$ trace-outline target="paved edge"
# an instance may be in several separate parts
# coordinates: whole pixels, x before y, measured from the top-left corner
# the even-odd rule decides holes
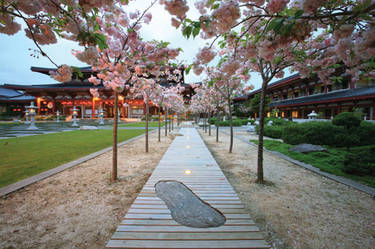
[[[0,189],[0,198],[10,193],[14,192],[27,186],[42,180],[46,178],[61,172],[65,170],[92,159],[105,153],[112,150],[112,146],[106,148],[101,150],[82,157],[67,163],[33,176],[12,184],[6,186]],[[117,144],[121,146],[131,142],[145,136],[145,134],[142,134]],[[153,132],[157,131],[157,129],[152,129],[154,130],[149,130],[149,134]]]
[[[264,150],[272,154],[280,157],[290,162],[302,167],[315,173],[337,182],[348,186],[363,192],[375,198],[375,188],[373,188],[346,178],[344,177],[334,175],[320,170],[320,169],[313,166],[299,161],[291,158],[279,152],[275,151],[269,150],[264,147]],[[254,143],[245,139],[234,135],[234,137],[246,143],[257,147],[257,144]],[[230,134],[225,131],[221,130],[224,134],[228,135]]]

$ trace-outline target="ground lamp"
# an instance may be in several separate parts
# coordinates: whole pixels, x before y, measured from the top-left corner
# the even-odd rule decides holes
[[[61,121],[59,119],[60,117],[60,112],[58,111],[56,111],[56,121],[57,123]]]
[[[104,112],[103,109],[100,109],[99,115],[100,121],[99,120],[99,125],[104,125],[104,118],[103,120],[104,116]]]
[[[313,110],[309,115],[308,113],[308,118],[314,120],[317,118],[318,114]]]
[[[30,126],[26,129],[31,130],[38,130],[38,127],[35,126],[35,120],[34,118],[36,114],[36,110],[38,107],[33,105],[35,104],[32,102],[31,102],[30,106],[25,107],[28,109],[30,118]]]
[[[77,123],[77,118],[76,120],[78,113],[78,109],[76,109],[75,105],[73,108],[73,122],[72,126],[74,127],[79,126]]]
[[[25,124],[29,124],[30,123],[29,120],[29,112],[26,108],[25,115],[26,121],[25,119]]]

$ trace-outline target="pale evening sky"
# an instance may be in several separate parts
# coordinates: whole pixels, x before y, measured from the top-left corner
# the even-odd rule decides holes
[[[58,83],[53,79],[46,75],[30,71],[30,66],[43,67],[54,67],[54,65],[45,58],[40,57],[38,60],[30,55],[29,48],[34,49],[36,48],[32,41],[26,37],[23,30],[12,36],[0,34],[0,85],[5,84],[20,84],[25,85]],[[200,47],[203,47],[208,41],[197,37],[194,39],[190,38],[189,40],[183,37],[181,31],[174,28],[171,24],[171,17],[164,7],[156,3],[150,11],[153,17],[150,25],[143,25],[141,31],[142,37],[146,40],[154,40],[152,39],[167,41],[171,43],[170,47],[179,47],[184,50],[177,59],[185,64],[189,64],[193,62],[194,58]],[[75,66],[82,67],[87,65],[77,60],[71,53],[71,49],[82,50],[75,42],[60,39],[58,43],[53,45],[43,46],[44,51],[59,65],[64,64]],[[149,5],[150,1],[144,0],[145,1],[130,2],[130,7],[141,11]],[[203,75],[197,76],[191,71],[189,75],[185,75],[185,82],[190,83],[202,81],[205,76]],[[257,90],[261,85],[261,80],[258,73],[253,73],[248,83],[254,85]],[[190,9],[187,16],[192,19],[197,19],[200,15],[195,9],[193,3],[195,1],[189,0]]]

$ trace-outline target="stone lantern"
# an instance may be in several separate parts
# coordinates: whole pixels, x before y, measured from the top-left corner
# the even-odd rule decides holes
[[[57,109],[56,114],[56,122],[59,123],[60,122],[59,117],[60,119],[60,113]]]
[[[309,114],[308,115],[308,119],[316,120],[316,119],[318,115],[314,110]]]
[[[39,128],[35,126],[35,120],[34,118],[36,114],[36,110],[38,107],[33,105],[35,104],[32,102],[31,102],[30,106],[28,106],[26,107],[29,112],[30,120],[30,126],[26,129],[31,130],[38,130]]]
[[[78,108],[77,110],[75,106],[73,108],[73,122],[72,126],[75,127],[79,126],[77,123]]]
[[[25,124],[30,124],[29,119],[29,110],[26,109],[25,114]]]
[[[99,115],[100,121],[99,120],[99,125],[104,125],[104,113],[103,109],[100,109]]]

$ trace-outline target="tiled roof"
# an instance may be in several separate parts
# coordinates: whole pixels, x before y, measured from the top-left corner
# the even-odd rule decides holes
[[[31,96],[27,96],[23,93],[19,91],[11,89],[3,88],[5,87],[0,86],[0,101],[4,102],[5,101],[33,101],[35,98]]]
[[[375,87],[367,87],[363,88],[349,89],[331,92],[324,94],[319,94],[308,96],[291,99],[283,100],[275,102],[270,103],[271,108],[272,107],[292,105],[301,105],[306,103],[323,102],[331,102],[335,101],[339,99],[344,99],[349,98],[347,99],[369,96],[374,96],[375,94]]]

